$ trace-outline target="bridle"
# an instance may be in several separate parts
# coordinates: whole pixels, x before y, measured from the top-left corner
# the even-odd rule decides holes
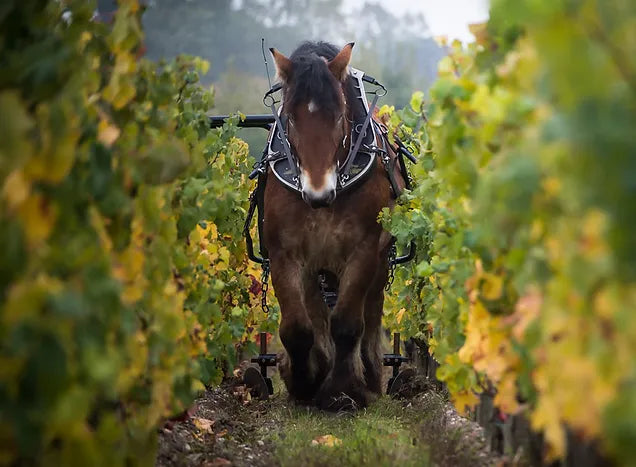
[[[349,78],[353,79],[357,94],[353,99],[360,99],[366,113],[363,120],[357,120],[353,108],[354,102],[347,102],[347,96],[342,89],[346,109],[342,116],[343,134],[342,144],[337,144],[338,149],[348,150],[344,160],[337,158],[337,193],[349,190],[367,177],[375,165],[377,155],[386,156],[386,151],[378,146],[380,140],[377,125],[372,118],[378,99],[387,93],[385,87],[372,77],[354,68],[350,68]],[[280,103],[272,95],[282,89],[282,84],[276,84],[264,95],[263,104],[270,108],[275,120],[263,157],[255,168],[260,172],[265,171],[268,163],[276,177],[290,190],[300,193],[302,189],[300,178],[300,162],[298,157],[292,150],[289,140],[290,117],[282,112],[283,106],[277,109],[276,104]],[[363,81],[378,87],[370,94],[375,95],[370,106],[367,102]],[[350,121],[350,129],[346,127]]]
[[[339,154],[337,153],[347,149],[347,142],[351,140],[348,137],[350,131],[350,127],[348,127],[347,122],[352,123],[347,114],[350,109],[347,106],[346,96],[344,90],[342,92],[342,96],[345,108],[344,112],[336,118],[336,126],[341,126],[341,133],[343,136],[340,142],[335,139],[331,139],[336,152],[336,168],[339,169],[341,165]],[[294,119],[288,114],[282,114],[281,120],[285,125],[285,134],[290,142],[290,149],[292,149],[294,139],[290,130],[295,128]],[[292,151],[292,155],[298,160],[300,167],[300,158],[296,155],[298,151]]]

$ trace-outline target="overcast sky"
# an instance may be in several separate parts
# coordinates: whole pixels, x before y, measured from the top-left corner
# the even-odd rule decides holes
[[[457,38],[463,41],[471,41],[473,37],[468,30],[467,24],[483,22],[488,18],[488,0],[385,0],[381,2],[385,8],[389,8],[393,12],[400,14],[419,12],[423,13],[434,36],[446,36],[451,40]],[[358,6],[364,3],[364,0],[344,0],[344,3],[352,6]]]

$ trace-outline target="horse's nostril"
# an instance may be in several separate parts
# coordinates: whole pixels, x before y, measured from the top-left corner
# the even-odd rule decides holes
[[[315,208],[313,209],[328,207],[330,203],[326,200],[320,199],[318,200],[310,200],[309,203],[310,207]]]
[[[323,196],[319,197],[312,196],[304,192],[302,194],[303,199],[310,207],[315,208],[322,208],[330,206],[336,198],[336,191],[330,191]]]

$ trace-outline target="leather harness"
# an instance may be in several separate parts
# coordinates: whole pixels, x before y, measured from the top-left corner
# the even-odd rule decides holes
[[[350,73],[357,93],[356,97],[364,106],[364,115],[355,115],[351,127],[350,139],[351,143],[349,151],[338,172],[337,194],[351,190],[363,183],[373,171],[379,156],[387,170],[395,198],[401,194],[394,174],[395,160],[390,157],[388,148],[389,144],[386,128],[372,117],[377,99],[385,93],[384,87],[373,78],[352,67]],[[274,115],[275,123],[271,129],[260,166],[263,172],[268,166],[281,184],[292,191],[301,194],[298,159],[292,152],[287,136],[286,130],[287,118],[281,115],[282,105],[277,111],[272,94],[281,89],[277,84],[266,94],[264,99]],[[364,81],[377,85],[384,93],[376,93],[371,107],[367,101]],[[403,175],[408,174],[399,148],[392,151],[398,155],[400,171]],[[406,175],[405,180],[408,187],[409,181]]]
[[[411,180],[404,159],[406,157],[413,162],[417,161],[399,139],[395,137],[397,147],[393,147],[389,141],[387,128],[372,117],[378,98],[386,94],[386,89],[372,77],[357,69],[350,67],[350,74],[354,81],[354,86],[357,91],[356,99],[360,100],[364,107],[365,113],[354,117],[351,127],[349,152],[338,173],[337,195],[355,189],[365,182],[373,172],[379,158],[384,167],[391,185],[393,197],[398,198],[402,192],[395,176],[396,165],[403,178],[407,189],[411,188]],[[248,254],[251,260],[268,267],[268,253],[263,241],[264,194],[269,168],[278,181],[291,191],[301,196],[298,159],[292,152],[286,133],[286,116],[281,116],[282,104],[278,110],[273,94],[282,89],[281,84],[275,84],[265,95],[263,101],[271,110],[275,121],[270,130],[269,136],[260,161],[255,164],[251,179],[258,177],[257,186],[250,198],[250,206],[244,228],[244,234],[247,240]],[[254,212],[257,211],[257,224],[259,239],[260,258],[253,253],[253,244],[249,230]],[[367,101],[364,82],[376,85],[381,92],[375,91],[371,106]],[[396,264],[410,260],[416,254],[413,243],[408,256],[391,260]]]

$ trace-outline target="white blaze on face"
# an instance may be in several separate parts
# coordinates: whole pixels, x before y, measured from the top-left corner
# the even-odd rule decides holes
[[[312,113],[319,109],[318,108],[317,104],[312,100],[311,100],[308,105],[308,110],[311,114]]]
[[[332,201],[335,194],[337,183],[337,175],[335,167],[330,167],[324,175],[321,186],[314,186],[310,177],[306,170],[301,170],[301,185],[303,194],[310,199],[315,200],[320,200],[329,199]]]

